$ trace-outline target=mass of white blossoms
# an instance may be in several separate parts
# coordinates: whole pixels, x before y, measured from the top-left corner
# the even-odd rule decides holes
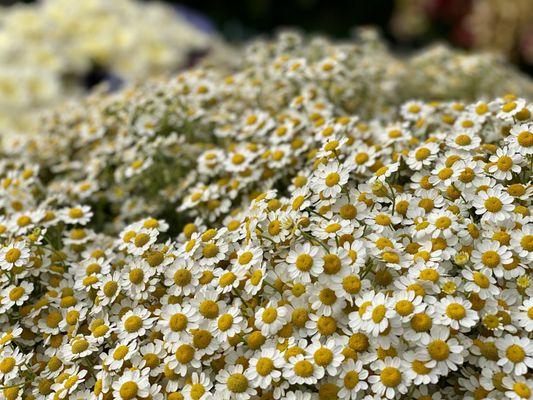
[[[27,134],[29,129],[34,128],[36,113],[84,91],[84,78],[95,65],[119,79],[129,80],[159,73],[172,72],[186,63],[188,54],[192,51],[209,48],[209,36],[190,25],[179,12],[156,2],[146,4],[132,0],[41,0],[37,4],[0,7],[0,130],[3,135],[22,132]]]
[[[50,117],[44,142],[29,141],[0,160],[0,393],[5,399],[70,400],[224,400],[531,399],[533,395],[533,225],[532,221],[533,103],[515,94],[474,101],[407,101],[397,105],[392,99],[373,105],[370,92],[347,95],[354,79],[339,53],[311,61],[316,50],[307,49],[308,59],[276,56],[273,65],[254,55],[255,65],[244,64],[240,72],[222,77],[214,70],[191,70],[170,83],[156,83],[109,98],[94,97],[86,102],[86,116],[75,106]],[[375,80],[376,95],[392,95]]]
[[[150,81],[111,96],[95,94],[84,102],[70,104],[52,113],[42,122],[38,137],[6,148],[6,153],[41,164],[44,180],[52,192],[67,196],[71,202],[85,202],[92,206],[97,230],[116,234],[127,224],[149,215],[167,220],[174,234],[181,225],[197,218],[217,224],[237,209],[245,208],[256,195],[276,187],[286,189],[305,166],[323,139],[337,133],[336,117],[361,116],[361,121],[351,119],[351,131],[365,133],[371,124],[382,123],[393,131],[395,118],[402,103],[415,99],[468,100],[488,99],[510,92],[533,99],[533,83],[508,66],[487,55],[467,54],[445,49],[433,49],[409,58],[395,57],[371,31],[364,31],[352,42],[338,43],[318,37],[307,38],[288,32],[269,42],[256,41],[248,46],[234,67],[205,66],[184,72],[172,80]],[[446,125],[457,126],[455,113],[441,115]],[[409,118],[423,121],[427,106]],[[479,126],[477,119],[463,123]]]

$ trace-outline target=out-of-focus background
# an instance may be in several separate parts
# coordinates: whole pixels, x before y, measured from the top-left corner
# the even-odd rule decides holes
[[[0,0],[0,134],[34,131],[39,112],[84,94],[98,84],[105,83],[109,89],[157,75],[172,74],[197,63],[207,55],[212,62],[224,62],[238,45],[259,36],[271,34],[285,27],[295,27],[305,32],[320,33],[333,37],[346,38],[359,26],[375,26],[389,43],[393,52],[407,54],[438,40],[460,48],[493,52],[513,63],[528,75],[533,75],[533,0],[257,0],[184,0],[176,1],[122,0],[51,0],[29,1]]]
[[[499,52],[531,74],[533,65],[533,0],[348,0],[237,0],[231,1],[209,0],[182,0],[174,3],[184,5],[200,12],[207,16],[221,33],[230,40],[245,40],[254,35],[271,32],[282,26],[296,26],[311,32],[319,32],[338,37],[347,37],[354,26],[367,25],[378,26],[390,42],[402,49],[414,49],[437,40],[442,40],[466,49],[479,49]]]

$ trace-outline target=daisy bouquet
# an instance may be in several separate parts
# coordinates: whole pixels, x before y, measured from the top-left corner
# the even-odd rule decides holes
[[[386,110],[356,96],[373,114],[355,112],[330,90],[343,69],[330,60],[303,61],[294,35],[277,42],[283,53],[298,52],[298,62],[279,55],[263,69],[295,78],[289,89],[283,87],[281,78],[273,88],[253,74],[264,67],[260,57],[234,75],[203,69],[187,72],[170,83],[152,82],[149,89],[133,90],[108,98],[93,97],[84,118],[74,105],[71,113],[53,114],[47,123],[64,128],[44,146],[33,139],[0,162],[1,217],[0,222],[0,391],[5,399],[237,399],[329,400],[334,399],[530,399],[533,391],[533,320],[531,171],[533,159],[533,105],[526,96],[508,95],[460,101],[388,100]]]

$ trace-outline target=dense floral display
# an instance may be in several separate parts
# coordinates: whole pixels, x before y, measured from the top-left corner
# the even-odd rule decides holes
[[[468,101],[420,101],[404,97],[440,97],[449,76],[425,91],[408,92],[436,76],[427,71],[383,73],[367,69],[377,54],[394,59],[370,41],[357,48],[318,41],[305,45],[291,34],[274,43],[255,44],[239,71],[230,75],[218,69],[197,69],[183,74],[171,82],[153,82],[111,97],[96,96],[49,116],[44,137],[14,146],[0,164],[0,241],[0,392],[6,400],[181,399],[206,400],[288,399],[292,400],[369,399],[531,399],[533,388],[533,281],[533,226],[531,219],[533,147],[533,103],[515,94]],[[527,82],[496,66],[484,70],[495,78],[476,89],[463,79],[456,96],[468,98],[497,91],[508,83],[527,96]],[[376,61],[375,66],[395,70],[394,64]],[[481,59],[466,55],[469,61],[465,71]],[[495,79],[505,73],[509,80]]]
[[[76,103],[53,114],[43,123],[40,135],[28,144],[24,141],[18,146],[19,157],[38,160],[47,184],[53,192],[65,194],[74,202],[87,202],[92,205],[98,229],[117,234],[126,224],[148,214],[169,221],[173,230],[197,216],[206,221],[218,222],[259,193],[275,187],[287,187],[308,160],[306,155],[320,144],[322,139],[333,133],[332,118],[354,114],[383,121],[392,117],[403,102],[413,99],[469,99],[486,98],[511,92],[533,97],[533,84],[507,66],[487,56],[461,54],[445,49],[434,49],[407,59],[394,57],[371,32],[364,32],[355,43],[334,43],[318,37],[309,41],[287,32],[274,42],[255,42],[249,46],[236,71],[229,72],[224,68],[203,68],[185,72],[172,81],[153,81],[114,96],[95,96],[82,103]],[[363,133],[370,127],[363,122],[352,128]],[[16,145],[8,148],[10,154],[18,150]],[[311,128],[322,133],[309,134]]]
[[[25,133],[34,128],[37,112],[84,91],[88,74],[95,68],[114,79],[130,80],[155,74],[172,72],[185,64],[191,51],[206,50],[209,46],[209,36],[190,25],[177,11],[158,3],[145,4],[130,0],[85,0],[81,1],[61,0],[44,0],[35,5],[4,7],[0,12],[0,127],[2,134]]]

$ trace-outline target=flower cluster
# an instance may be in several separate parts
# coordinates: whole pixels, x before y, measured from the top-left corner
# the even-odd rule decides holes
[[[172,72],[186,63],[190,52],[209,48],[209,36],[189,24],[177,11],[158,3],[146,4],[130,0],[85,0],[81,1],[59,0],[45,0],[36,5],[25,5],[2,8],[0,16],[0,128],[4,135],[23,132],[27,134],[29,129],[35,129],[36,114],[41,110],[56,104],[83,91],[87,75],[96,67],[116,79],[130,80],[154,74]]]
[[[148,215],[171,222],[171,232],[198,216],[206,221],[219,223],[237,209],[247,206],[255,195],[273,188],[287,188],[323,140],[347,129],[363,136],[372,127],[351,117],[359,115],[366,120],[374,115],[379,122],[390,119],[402,103],[413,98],[434,99],[474,98],[513,91],[528,95],[533,93],[531,82],[523,79],[514,71],[486,56],[469,55],[436,49],[405,59],[394,57],[371,32],[364,32],[353,43],[335,43],[319,37],[307,39],[289,32],[270,42],[253,42],[239,59],[240,65],[228,71],[224,68],[206,67],[184,72],[171,81],[152,81],[111,96],[94,95],[84,102],[72,104],[53,113],[43,122],[41,135],[21,144],[16,157],[39,161],[49,190],[66,195],[74,202],[87,201],[94,207],[96,229],[116,234],[127,224]],[[410,119],[423,118],[429,107],[425,107]],[[456,115],[452,114],[443,115],[452,126]],[[9,153],[17,152],[16,147],[10,147]]]
[[[0,266],[0,387],[5,399],[218,399],[288,399],[295,400],[366,399],[530,399],[533,391],[533,303],[532,297],[533,228],[531,213],[533,146],[533,103],[512,95],[474,103],[409,101],[378,118],[364,121],[355,115],[334,115],[334,105],[316,93],[293,98],[275,120],[259,110],[245,109],[238,129],[219,124],[217,138],[232,137],[244,139],[203,151],[192,177],[218,176],[221,167],[238,177],[263,180],[267,189],[236,209],[228,182],[220,182],[226,209],[213,218],[207,213],[185,225],[177,237],[172,232],[173,222],[148,215],[124,226],[116,236],[102,233],[98,224],[90,225],[104,204],[58,189],[47,175],[64,173],[63,164],[32,166],[22,160],[4,160],[0,166],[2,203]],[[142,124],[147,139],[138,143],[141,148],[157,141],[175,140],[172,131],[154,138],[149,124]],[[184,211],[202,208],[189,195],[180,206]],[[115,141],[138,140],[116,131]],[[261,148],[261,138],[270,135],[271,149]],[[96,143],[105,134],[86,130]],[[100,166],[96,162],[83,165],[89,171]],[[188,89],[206,94],[210,87]],[[261,175],[270,169],[279,179]]]

